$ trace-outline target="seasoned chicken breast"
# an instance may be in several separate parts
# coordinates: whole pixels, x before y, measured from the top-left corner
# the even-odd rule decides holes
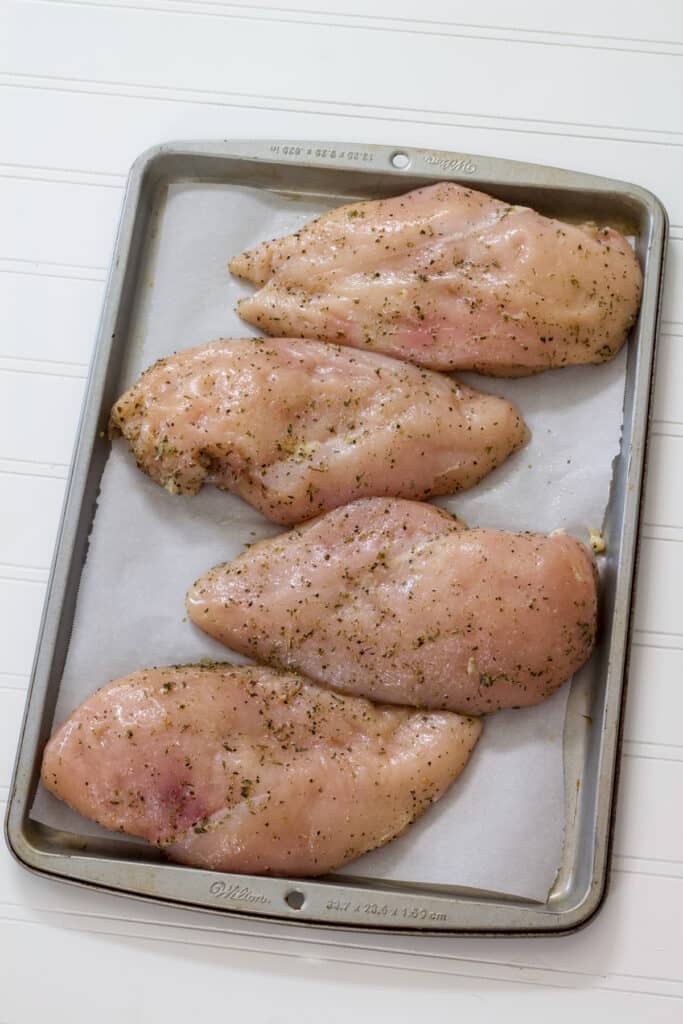
[[[213,342],[178,353],[154,364],[116,403],[111,413],[111,432],[125,435],[141,468],[170,491],[193,494],[206,482],[238,494],[271,520],[292,525],[360,496],[397,494],[418,498],[449,493],[473,486],[527,440],[529,432],[515,407],[500,397],[482,394],[449,378],[378,355],[297,339],[247,339]]]
[[[383,701],[476,714],[539,703],[568,679],[590,656],[596,632],[596,575],[592,555],[579,541],[568,535],[516,534],[487,529],[468,529],[447,513],[430,505],[395,499],[364,499],[333,511],[289,533],[256,544],[233,562],[213,569],[195,583],[188,593],[187,608],[194,623],[229,647],[267,663],[294,668],[341,691]]]
[[[315,338],[391,355],[437,370],[473,370],[497,376],[519,376],[577,363],[600,363],[614,356],[623,344],[639,308],[642,277],[637,259],[627,240],[615,230],[590,224],[569,225],[454,183],[440,183],[390,199],[354,203],[321,216],[292,235],[264,243],[230,261],[231,271],[261,288],[238,305],[241,317],[269,334]]]
[[[306,876],[323,874],[394,838],[445,792],[464,767],[481,731],[479,722],[450,713],[421,712],[385,707],[318,687],[302,677],[265,668],[216,664],[147,669],[108,684],[83,703],[52,737],[45,751],[42,769],[43,785],[79,812],[110,829],[141,837],[161,847],[176,861],[220,871]]]

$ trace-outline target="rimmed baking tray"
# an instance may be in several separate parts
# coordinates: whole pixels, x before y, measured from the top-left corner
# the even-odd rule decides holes
[[[666,212],[656,197],[637,186],[548,167],[456,153],[343,143],[227,141],[165,144],[149,150],[136,161],[129,176],[49,583],[6,819],[6,839],[16,859],[32,871],[104,890],[216,912],[329,927],[439,934],[561,933],[587,922],[605,895],[616,790],[621,718],[628,671],[629,637],[652,378],[667,228]],[[501,198],[565,220],[597,220],[633,235],[645,278],[641,311],[628,346],[623,431],[604,527],[608,548],[603,573],[600,639],[593,659],[573,684],[570,700],[581,701],[589,712],[580,736],[565,736],[566,824],[563,863],[546,903],[487,896],[448,887],[331,878],[308,881],[219,874],[165,863],[151,847],[80,836],[45,826],[31,818],[43,747],[48,738],[71,631],[80,576],[84,564],[101,476],[110,449],[103,435],[118,386],[120,367],[128,344],[131,315],[141,285],[154,219],[169,185],[182,182],[208,182],[348,200],[396,194],[446,178],[468,184]]]

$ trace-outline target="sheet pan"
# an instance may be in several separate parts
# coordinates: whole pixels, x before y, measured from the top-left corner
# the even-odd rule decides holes
[[[7,837],[14,854],[29,868],[66,879],[144,897],[217,910],[327,926],[440,932],[549,932],[575,927],[593,914],[604,894],[618,759],[618,739],[625,686],[640,499],[644,469],[648,411],[666,233],[666,215],[656,198],[638,187],[553,169],[451,153],[340,144],[227,142],[166,144],[142,156],[131,170],[51,576],[7,820]],[[73,828],[55,828],[33,811],[42,747],[50,731],[62,679],[97,498],[110,447],[102,437],[111,404],[140,354],[142,341],[134,329],[150,283],[146,274],[158,255],[160,219],[173,189],[199,184],[262,190],[263,195],[326,206],[357,198],[393,194],[442,179],[460,180],[512,202],[521,202],[565,219],[592,219],[611,224],[633,235],[646,279],[640,317],[626,351],[624,417],[621,449],[616,459],[604,528],[608,549],[603,566],[600,643],[592,661],[572,683],[564,739],[564,843],[561,868],[548,897],[533,903],[518,895],[501,895],[441,879],[437,882],[361,876],[353,871],[315,882],[220,875],[166,864],[150,848]],[[293,890],[304,896],[298,910],[289,897]]]

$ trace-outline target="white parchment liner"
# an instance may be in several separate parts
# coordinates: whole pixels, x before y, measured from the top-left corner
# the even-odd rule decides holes
[[[73,633],[54,717],[58,724],[91,692],[109,680],[146,666],[193,661],[203,657],[243,661],[187,622],[183,603],[187,587],[211,566],[239,555],[245,544],[280,531],[239,499],[207,487],[195,498],[171,496],[137,470],[123,440],[116,441],[106,467],[77,604]],[[481,740],[464,774],[445,797],[401,838],[344,868],[345,875],[464,886],[544,901],[561,862],[565,815],[562,739],[569,687],[565,686],[552,698],[535,709],[502,712],[487,719]],[[468,374],[461,378],[481,390],[504,395],[517,403],[533,434],[531,443],[470,493],[438,502],[472,525],[545,532],[562,526],[586,541],[588,528],[601,525],[607,501],[613,461],[619,450],[625,374],[625,353],[607,365],[569,369],[520,380],[492,380]],[[155,253],[147,265],[122,390],[157,358],[206,340],[254,334],[234,313],[236,299],[252,290],[229,276],[227,260],[264,239],[288,233],[334,203],[301,199],[230,186],[189,184],[171,187],[159,221]],[[84,834],[99,831],[40,788],[32,815],[46,824]]]

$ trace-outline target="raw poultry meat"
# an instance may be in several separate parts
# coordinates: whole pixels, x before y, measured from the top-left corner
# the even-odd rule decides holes
[[[45,787],[84,815],[110,829],[125,832],[159,845],[175,861],[222,871],[297,875],[321,875],[394,838],[445,792],[464,767],[480,733],[480,723],[458,715],[384,707],[318,687],[298,675],[257,667],[211,664],[148,669],[108,684],[84,702],[52,737],[44,754],[42,776]]]
[[[216,567],[196,582],[188,593],[187,608],[194,623],[229,647],[266,663],[294,668],[341,691],[383,701],[476,714],[536,704],[552,693],[586,661],[592,650],[596,628],[596,575],[592,554],[579,541],[566,534],[543,535],[468,528],[438,508],[404,499],[361,499],[283,535],[257,543],[232,563]]]
[[[206,482],[236,493],[278,523],[293,524],[364,495],[399,495],[417,498],[449,493],[473,486],[527,440],[528,430],[514,406],[500,397],[479,393],[447,377],[378,355],[301,339],[244,339],[218,341],[186,350],[155,363],[116,403],[111,414],[111,433],[121,432],[128,440],[140,467],[171,492],[193,494]]]
[[[288,237],[263,243],[229,262],[232,271],[261,289],[239,303],[240,317],[269,334],[315,338],[391,355],[437,370],[473,370],[497,376],[519,376],[577,363],[600,363],[616,355],[639,311],[642,278],[638,261],[628,241],[618,231],[590,224],[570,225],[448,181],[416,190],[399,197],[350,204],[323,215]]]

